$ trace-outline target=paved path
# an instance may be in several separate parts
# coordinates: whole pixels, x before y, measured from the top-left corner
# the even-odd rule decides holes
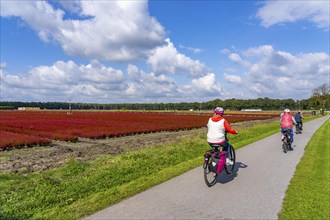
[[[212,187],[207,187],[203,178],[203,171],[202,166],[192,170],[130,198],[85,218],[86,219],[277,219],[277,214],[280,210],[282,201],[284,197],[288,185],[294,173],[296,166],[303,155],[305,147],[315,131],[329,118],[327,116],[304,124],[304,129],[303,134],[295,135],[295,149],[285,154],[282,151],[279,133],[263,139],[247,146],[236,151],[237,157],[236,172],[230,176],[223,174],[219,175],[218,183]]]

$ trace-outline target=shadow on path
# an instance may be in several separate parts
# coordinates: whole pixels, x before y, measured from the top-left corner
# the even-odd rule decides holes
[[[225,184],[231,181],[238,176],[238,173],[239,169],[244,169],[248,167],[249,166],[241,162],[236,162],[235,165],[233,173],[229,175],[224,171],[226,170],[224,170],[220,173],[221,174],[217,176],[217,183],[220,183]]]

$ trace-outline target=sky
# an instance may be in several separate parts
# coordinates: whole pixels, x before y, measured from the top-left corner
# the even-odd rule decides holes
[[[230,0],[179,0],[123,0],[119,1],[111,0],[77,1],[73,0],[51,1],[0,0],[1,20],[0,101],[47,102],[116,103],[158,103],[205,102],[217,99],[251,99],[262,98],[302,100],[310,98],[312,90],[325,83],[329,85],[330,73],[330,45],[329,40],[330,0],[310,0],[306,1],[292,0],[276,1]]]

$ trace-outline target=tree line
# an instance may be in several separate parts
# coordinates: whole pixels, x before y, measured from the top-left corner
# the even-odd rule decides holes
[[[206,102],[192,102],[170,103],[124,103],[116,104],[80,103],[58,102],[22,102],[0,101],[0,109],[18,109],[18,107],[38,107],[41,109],[83,110],[192,110],[209,110],[213,109],[217,106],[220,106],[227,110],[257,109],[266,110],[282,110],[286,108],[298,110],[320,110],[322,111],[330,109],[330,101],[329,88],[326,83],[315,89],[312,92],[312,96],[308,99],[297,100],[289,99],[272,99],[265,97],[266,98],[248,99],[235,99],[235,98],[224,100],[217,99]]]
[[[192,110],[209,110],[213,109],[217,106],[221,106],[225,109],[230,110],[256,109],[267,110],[282,110],[286,108],[292,109],[309,110],[315,109],[319,110],[324,106],[325,109],[329,109],[329,94],[328,99],[324,102],[320,101],[316,101],[313,99],[296,100],[290,99],[282,99],[284,100],[267,98],[249,99],[245,100],[241,99],[231,99],[223,100],[217,99],[206,102],[192,102],[170,103],[132,103],[110,104],[86,103],[51,102],[8,102],[10,101],[0,102],[0,109],[17,109],[20,107],[39,107],[40,109],[85,110]]]

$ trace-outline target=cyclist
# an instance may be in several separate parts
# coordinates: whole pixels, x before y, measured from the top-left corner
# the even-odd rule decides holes
[[[207,140],[210,146],[215,145],[220,145],[224,148],[222,150],[227,153],[230,145],[226,139],[225,133],[227,131],[232,134],[237,134],[238,132],[230,126],[229,122],[225,119],[222,117],[224,113],[224,109],[221,107],[216,107],[214,111],[214,116],[210,117],[207,125],[208,129],[207,136]],[[233,166],[233,162],[228,158],[226,158],[226,163]]]
[[[289,109],[285,109],[284,112],[285,113],[282,113],[280,117],[281,132],[283,135],[284,131],[285,130],[289,130],[291,143],[293,143],[293,131],[292,126],[293,128],[293,123],[296,124],[298,124],[297,123],[294,118],[291,114]]]
[[[295,116],[295,120],[297,124],[296,125],[296,129],[299,125],[302,131],[303,129],[303,125],[302,121],[303,117],[300,111],[299,110]]]

